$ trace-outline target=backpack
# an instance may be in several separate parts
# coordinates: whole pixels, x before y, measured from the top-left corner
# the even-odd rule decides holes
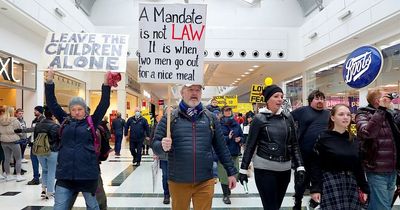
[[[214,138],[215,128],[214,120],[212,116],[213,115],[209,110],[205,109],[204,108],[204,113],[208,119],[210,124],[210,129],[212,134],[212,138]],[[172,109],[171,116],[171,121],[170,119],[171,125],[171,131],[173,126],[177,121],[178,116],[179,118],[179,109],[177,108],[173,110]]]
[[[86,118],[86,121],[90,128],[92,135],[94,141],[93,142],[96,155],[99,161],[103,161],[107,159],[110,152],[111,152],[111,148],[109,144],[109,140],[105,137],[106,135],[103,127],[100,125],[95,129],[92,118],[89,114]],[[69,118],[66,118],[61,125],[59,132],[60,139],[61,139],[62,133],[65,126],[69,120]]]
[[[32,152],[34,155],[41,156],[46,156],[50,154],[51,152],[50,147],[48,134],[46,133],[39,133],[35,139],[32,146]]]

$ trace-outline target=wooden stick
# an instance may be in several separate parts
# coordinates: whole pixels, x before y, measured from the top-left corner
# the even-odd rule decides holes
[[[171,118],[171,86],[169,83],[168,87],[168,91],[167,108],[167,138],[171,138],[171,132],[170,130],[171,128],[170,129],[171,125],[170,127],[171,122],[170,124]]]

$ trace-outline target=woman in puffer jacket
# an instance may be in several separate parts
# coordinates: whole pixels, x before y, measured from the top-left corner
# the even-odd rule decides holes
[[[15,142],[21,138],[13,131],[16,129],[21,129],[20,123],[16,117],[14,117],[14,107],[7,107],[4,113],[0,117],[0,140],[2,143],[1,145],[4,152],[5,159],[4,164],[6,176],[6,181],[10,181],[15,180],[18,182],[26,180],[21,175],[21,148]],[[15,177],[10,174],[10,162],[13,155],[15,162],[16,173],[18,175]]]

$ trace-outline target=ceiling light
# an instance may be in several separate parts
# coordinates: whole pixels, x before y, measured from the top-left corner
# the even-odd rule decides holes
[[[251,72],[255,70],[253,68],[249,68],[251,69],[249,69],[247,70]]]
[[[241,75],[241,77],[245,77],[247,75],[242,74],[244,75]]]
[[[247,75],[251,73],[250,72],[246,72],[243,74]]]
[[[54,9],[55,13],[60,17],[61,17],[61,18],[66,16],[66,15],[61,9],[57,7],[57,8]]]
[[[0,9],[5,11],[9,9],[5,7],[1,7]]]
[[[237,81],[240,81],[241,79],[242,78],[237,78]]]
[[[251,67],[255,68],[258,68],[260,66],[257,65],[255,65]]]

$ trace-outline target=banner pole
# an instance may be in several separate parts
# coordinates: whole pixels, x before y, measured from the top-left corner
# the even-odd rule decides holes
[[[167,105],[167,138],[171,138],[170,124],[171,118],[171,86],[172,85],[168,84]]]

